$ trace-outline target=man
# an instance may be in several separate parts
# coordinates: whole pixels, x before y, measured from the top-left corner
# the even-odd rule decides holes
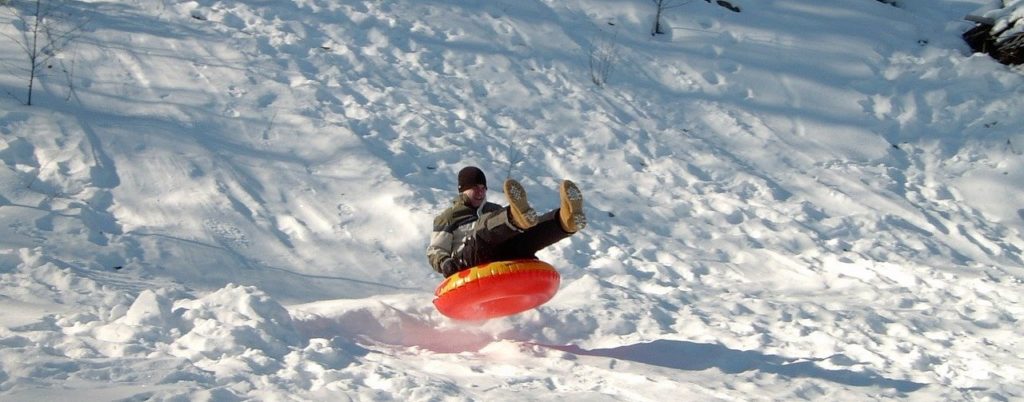
[[[534,258],[536,252],[574,234],[586,226],[582,194],[573,182],[564,179],[559,188],[560,207],[540,216],[528,203],[526,192],[520,183],[511,179],[505,181],[503,187],[509,206],[504,208],[487,200],[487,184],[485,174],[477,167],[467,166],[458,173],[458,195],[451,206],[435,218],[431,242],[427,249],[427,257],[433,269],[446,277],[475,265],[502,260]]]

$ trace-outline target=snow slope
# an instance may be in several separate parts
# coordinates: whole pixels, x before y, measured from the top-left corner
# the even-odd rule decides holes
[[[26,79],[14,63],[23,55],[15,42],[2,38],[0,119],[0,399],[7,400],[872,400],[1011,400],[1024,398],[1024,355],[1021,351],[1024,229],[1022,73],[971,53],[958,36],[970,26],[962,18],[985,0],[902,0],[897,7],[870,0],[738,0],[739,14],[709,2],[692,1],[664,15],[669,34],[650,37],[654,9],[649,1],[226,1],[69,1],[74,18],[89,21],[55,68],[73,68],[70,87],[54,69],[37,85],[33,107],[24,106]],[[513,317],[473,323],[451,322],[429,304],[440,277],[427,267],[424,254],[432,219],[454,196],[454,173],[469,163],[484,168],[494,189],[508,175],[521,179],[539,210],[557,206],[557,181],[570,177],[585,191],[589,228],[540,254],[563,274],[560,292],[542,308]],[[595,85],[587,63],[593,55],[612,64],[604,86]],[[19,25],[6,23],[0,29],[10,36]]]

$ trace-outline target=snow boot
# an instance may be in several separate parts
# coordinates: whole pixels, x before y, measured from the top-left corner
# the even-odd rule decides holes
[[[572,182],[568,180],[563,180],[559,189],[560,203],[559,219],[562,227],[567,233],[574,233],[582,229],[586,226],[587,222],[583,208],[583,197],[581,192],[577,186]]]
[[[504,182],[503,188],[509,204],[508,208],[511,220],[514,226],[521,230],[529,229],[537,224],[538,218],[536,211],[528,204],[526,191],[519,182],[513,179],[509,179]]]

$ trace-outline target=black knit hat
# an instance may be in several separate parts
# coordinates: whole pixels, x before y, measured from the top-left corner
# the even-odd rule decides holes
[[[467,166],[458,172],[458,190],[461,192],[480,184],[487,186],[485,174],[480,169],[474,166]]]

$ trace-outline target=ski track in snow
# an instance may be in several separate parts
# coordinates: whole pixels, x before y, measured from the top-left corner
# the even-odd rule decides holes
[[[877,400],[1011,400],[1024,398],[1024,359],[1020,351],[1024,208],[1020,71],[969,53],[958,36],[970,26],[961,18],[985,2],[903,0],[898,7],[868,0],[738,2],[739,14],[707,2],[691,2],[664,15],[669,34],[649,37],[653,5],[592,1],[397,2],[345,1],[250,2],[204,0],[170,3],[142,0],[118,3],[73,3],[90,21],[62,60],[74,59],[73,91],[52,73],[40,79],[34,107],[19,105],[24,83],[17,69],[0,70],[0,85],[9,95],[0,104],[0,400],[588,400]],[[539,255],[560,269],[563,287],[548,305],[513,317],[465,324],[444,318],[429,303],[438,280],[423,257],[432,217],[454,196],[454,174],[467,163],[483,167],[494,190],[507,175],[521,179],[538,211],[556,207],[558,180],[570,177],[585,192],[588,228]],[[603,86],[594,86],[587,63],[592,49],[613,55],[614,67]],[[2,54],[21,54],[13,42],[2,40]]]

